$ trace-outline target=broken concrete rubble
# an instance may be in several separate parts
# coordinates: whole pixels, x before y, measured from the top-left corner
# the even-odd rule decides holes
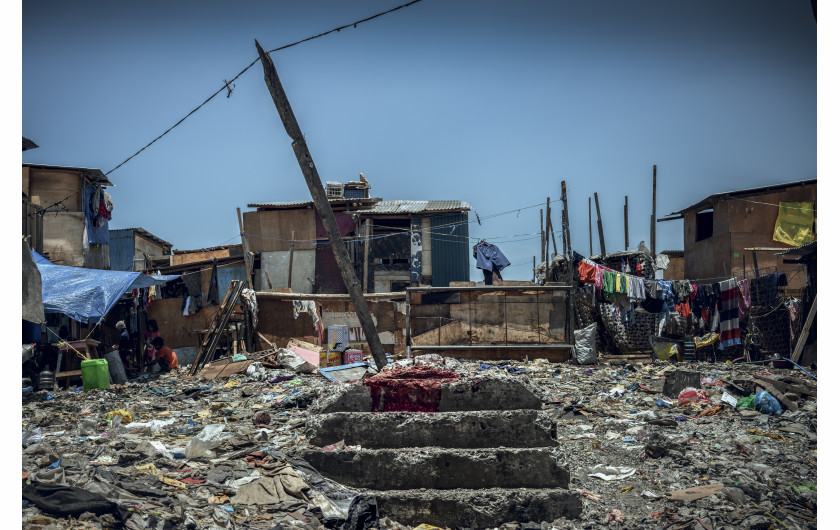
[[[260,380],[242,372],[216,379],[185,378],[183,374],[152,375],[112,390],[37,392],[24,396],[22,471],[26,481],[80,488],[130,511],[125,528],[272,528],[279,527],[340,528],[363,521],[385,528],[413,528],[419,525],[527,528],[597,528],[605,524],[646,527],[707,528],[811,528],[816,526],[816,388],[788,370],[748,365],[681,363],[679,369],[700,374],[709,382],[698,385],[711,402],[657,406],[666,380],[678,367],[666,363],[575,366],[541,361],[486,363],[439,358],[434,367],[457,374],[458,380],[442,383],[438,413],[372,412],[371,388],[361,383],[332,383],[320,375],[268,369]],[[755,389],[745,382],[769,377],[794,396],[798,409],[771,416],[754,410],[738,409],[721,400],[725,392],[738,399]],[[83,524],[88,528],[117,527],[114,513],[80,513],[69,517],[44,511],[34,503],[23,502],[23,526],[60,528]],[[673,493],[708,485],[720,490],[692,500],[675,500]],[[588,475],[606,468],[630,468],[635,473],[611,481]],[[202,454],[186,453],[209,426]],[[391,362],[406,370],[424,358]],[[119,409],[131,413],[133,421],[124,423],[120,414],[107,415]],[[622,395],[610,396],[611,388],[624,387]],[[722,407],[714,415],[701,415],[714,407]]]

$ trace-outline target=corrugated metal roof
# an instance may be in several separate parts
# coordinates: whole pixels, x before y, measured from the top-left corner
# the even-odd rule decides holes
[[[471,205],[465,201],[453,200],[396,200],[384,201],[378,198],[362,199],[335,198],[337,199],[328,199],[330,204],[354,203],[358,205],[354,210],[366,214],[413,214],[427,212],[467,211],[472,210]],[[310,201],[288,201],[261,203],[250,203],[246,206],[253,208],[264,208],[291,209],[312,206],[314,202]]]
[[[149,239],[158,244],[164,247],[172,248],[172,244],[152,234],[146,230],[142,228],[138,227],[133,228],[117,229],[112,229],[108,232],[131,231]]]
[[[804,180],[779,184],[745,189],[713,194],[692,205],[667,215],[672,216],[682,216],[686,211],[691,210],[708,203],[710,206],[713,199],[735,197],[745,195],[751,195],[769,192],[790,187],[808,185],[817,183],[817,179]]]
[[[26,163],[22,166],[38,169],[42,169],[78,172],[84,173],[93,182],[108,186],[115,186],[100,169],[94,168],[90,168],[37,164]]]
[[[246,207],[253,208],[265,208],[288,209],[300,208],[312,206],[314,204],[312,200],[301,200],[297,201],[283,201],[259,203],[248,203]],[[332,204],[347,203],[368,203],[380,200],[375,198],[332,198],[327,201]]]
[[[362,209],[359,213],[390,214],[421,213],[426,212],[449,211],[467,211],[473,209],[466,201],[452,200],[432,200],[428,201],[414,200],[393,200],[391,201],[382,201],[369,208]]]

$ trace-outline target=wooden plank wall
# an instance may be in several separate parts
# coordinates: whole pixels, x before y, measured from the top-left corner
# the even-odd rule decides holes
[[[285,347],[289,339],[294,338],[317,344],[318,340],[314,330],[311,316],[304,314],[295,319],[293,315],[293,301],[260,297],[258,292],[259,320],[257,330],[278,346]],[[404,302],[368,300],[368,304],[375,321],[386,352],[399,356],[405,355],[405,340],[404,335],[405,321]],[[315,301],[321,308],[322,313],[355,313],[355,309],[348,295],[347,299]],[[352,343],[353,346],[361,346],[366,356],[371,352],[366,343]],[[348,318],[347,326],[352,324],[352,318]],[[260,341],[262,348],[270,347]]]

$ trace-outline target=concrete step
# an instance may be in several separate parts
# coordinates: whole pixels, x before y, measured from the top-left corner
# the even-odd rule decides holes
[[[427,413],[387,412],[373,414],[361,412],[345,412],[310,415],[307,421],[306,435],[312,445],[325,446],[343,440],[349,445],[359,445],[367,449],[399,448],[404,447],[480,448],[503,447],[556,447],[556,424],[547,412],[531,409],[502,411],[478,411]]]
[[[434,412],[447,412],[493,410],[541,409],[542,402],[523,382],[512,379],[487,377],[489,378],[462,379],[457,381],[440,383],[440,392],[439,399],[434,405]],[[376,392],[360,382],[327,387],[324,394],[311,406],[310,413],[321,414],[339,412],[375,412],[408,410],[392,400],[388,400],[385,392]],[[375,406],[372,393],[376,393]]]
[[[349,487],[382,490],[396,490],[425,488],[442,490],[464,488],[476,489],[487,488],[567,488],[569,483],[569,470],[563,463],[560,448],[444,449],[431,447],[415,449],[373,449],[329,451],[310,449],[299,451],[297,455],[304,459],[325,476]]]
[[[559,518],[578,519],[582,511],[582,502],[578,494],[562,489],[496,489],[466,490],[462,489],[442,491],[427,490],[423,491],[411,490],[371,491],[365,492],[376,497],[381,517],[387,517],[406,525],[430,524],[443,527],[493,528],[507,522],[551,522]]]

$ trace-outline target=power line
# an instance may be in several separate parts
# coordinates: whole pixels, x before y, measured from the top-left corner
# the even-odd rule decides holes
[[[161,134],[118,165],[104,174],[108,175],[129,161],[156,142],[182,123],[219,94],[226,90],[228,91],[228,98],[231,92],[230,85],[243,74],[258,62],[260,58],[256,58],[247,66],[229,81],[225,80],[225,83],[219,89],[206,99],[199,105]],[[354,28],[358,25],[420,2],[421,0],[413,0],[407,3],[354,22],[337,27],[319,34],[308,37],[300,40],[268,51],[269,53],[286,49],[303,43],[312,40],[352,27]]]

